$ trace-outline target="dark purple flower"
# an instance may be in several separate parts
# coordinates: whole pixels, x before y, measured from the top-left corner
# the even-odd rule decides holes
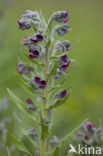
[[[41,80],[39,86],[39,88],[45,89],[47,85],[46,81],[45,80]]]
[[[29,39],[35,43],[40,42],[43,40],[43,36],[41,34],[37,34],[33,36]]]
[[[38,41],[37,37],[35,36],[33,36],[29,39],[35,43],[39,42]]]
[[[67,63],[63,64],[61,68],[63,72],[64,71],[65,72],[66,71],[68,67],[71,62],[71,60],[67,60]]]
[[[83,137],[87,140],[89,140],[89,137],[90,136],[86,135]]]
[[[63,64],[61,68],[63,71],[66,71],[69,65],[68,66],[68,62],[67,64]]]
[[[27,99],[26,102],[26,103],[31,104],[33,104],[33,101],[31,99]]]
[[[35,84],[40,84],[40,79],[41,81],[40,77],[37,77],[37,75],[34,79]]]
[[[67,92],[68,91],[64,90],[60,92],[60,98],[65,98],[67,96]]]
[[[88,131],[92,130],[94,127],[94,125],[92,123],[88,122],[86,124],[86,129],[87,127]]]
[[[37,40],[41,42],[43,40],[43,36],[41,34],[37,34],[36,36]]]
[[[56,30],[59,36],[63,36],[69,32],[69,24],[64,24],[62,25],[56,26]]]
[[[40,55],[38,50],[36,50],[30,49],[31,54],[30,52],[29,57],[31,58],[39,58]]]
[[[54,20],[57,22],[62,22],[66,23],[69,19],[69,15],[67,11],[59,11],[55,13],[54,16]]]
[[[67,55],[63,55],[62,57],[61,55],[61,60],[64,62],[68,62],[68,58]]]

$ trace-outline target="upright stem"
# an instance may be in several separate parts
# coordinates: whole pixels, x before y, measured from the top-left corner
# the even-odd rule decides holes
[[[48,101],[48,85],[44,90],[43,104],[42,113],[43,118],[47,119],[47,113],[45,109]],[[45,63],[44,76],[45,80],[47,80],[48,66],[48,49],[46,49],[45,59]],[[40,156],[45,156],[45,150],[46,146],[45,148],[46,144],[45,140],[42,140],[41,138],[40,152]]]

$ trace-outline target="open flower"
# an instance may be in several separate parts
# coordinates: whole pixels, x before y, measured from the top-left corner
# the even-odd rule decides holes
[[[64,22],[64,23],[68,22],[69,18],[69,15],[67,11],[59,11],[53,14],[55,15],[53,17],[56,22]]]
[[[39,84],[39,88],[44,89],[46,88],[47,84],[45,80],[41,80]]]
[[[29,49],[30,52],[29,57],[32,58],[39,58],[40,57],[40,53],[39,50],[35,50],[31,48],[32,49]]]
[[[41,34],[37,34],[33,36],[29,39],[35,43],[40,42],[43,40],[43,36]]]

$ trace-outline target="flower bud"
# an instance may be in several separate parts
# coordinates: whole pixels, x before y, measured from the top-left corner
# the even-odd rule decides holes
[[[27,10],[27,12],[26,10],[22,16],[22,18],[35,19],[39,19],[40,17],[38,12],[36,11]]]
[[[51,140],[50,141],[50,145],[53,145],[58,143],[59,141],[57,137],[58,136],[52,136]]]
[[[25,37],[22,41],[23,45],[26,45],[30,43],[30,37]]]
[[[31,70],[27,67],[21,62],[20,61],[17,65],[17,71],[21,74],[29,74]]]
[[[66,71],[68,67],[71,62],[71,60],[68,60],[68,63],[64,64],[63,64],[61,68],[64,73]]]
[[[68,91],[64,90],[60,92],[60,98],[65,98],[67,96],[67,92]]]
[[[59,93],[57,93],[55,97],[58,98],[65,98],[67,95],[67,91],[65,90],[60,91]]]
[[[78,131],[77,134],[78,137],[83,136],[86,134],[80,131]]]
[[[84,136],[85,140],[89,140],[89,136],[87,135]]]
[[[44,123],[48,126],[49,125],[49,121],[47,119],[43,119]]]
[[[40,156],[40,152],[37,151],[35,156]]]
[[[37,75],[34,79],[34,81],[36,85],[40,84],[40,79],[41,81],[40,77],[37,77]]]
[[[30,20],[28,19],[29,20],[25,19],[22,19],[18,21],[18,25],[20,29],[25,30],[26,29],[30,29],[31,27]]]
[[[68,61],[68,59],[67,55],[63,55],[62,57],[61,55],[61,60],[65,63],[69,62]]]
[[[59,11],[53,14],[55,15],[53,17],[56,22],[62,22],[66,23],[69,19],[69,15],[67,11]]]
[[[70,43],[69,41],[63,41],[59,43],[57,43],[56,48],[57,51],[64,52],[69,51]]]
[[[69,24],[63,24],[65,25],[60,25],[56,27],[56,32],[57,32],[59,36],[63,36],[69,32]]]
[[[26,102],[28,105],[28,110],[32,112],[36,111],[37,109],[37,108],[31,99],[27,99]]]
[[[86,125],[87,130],[90,131],[94,128],[94,124],[93,124],[89,122],[87,122]]]
[[[37,137],[37,134],[35,129],[33,128],[31,129],[30,129],[28,133],[29,133],[29,137],[30,136],[33,138]]]

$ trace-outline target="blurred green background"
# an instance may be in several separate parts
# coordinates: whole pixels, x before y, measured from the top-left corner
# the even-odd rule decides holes
[[[0,81],[0,98],[6,97],[7,93],[6,88],[9,88],[15,92],[19,97],[26,96],[25,92],[21,88],[21,87],[17,81],[15,75],[16,66],[19,55],[20,57],[20,52],[24,51],[25,49],[21,43],[23,37],[33,33],[32,31],[22,31],[18,29],[17,23],[24,11],[29,9],[34,10],[39,10],[41,9],[47,20],[51,14],[55,11],[60,10],[68,10],[70,14],[70,26],[72,27],[72,31],[64,38],[70,40],[72,47],[79,40],[81,41],[74,47],[70,53],[69,57],[75,59],[79,62],[78,66],[69,79],[69,83],[73,86],[71,96],[68,102],[65,106],[61,106],[56,113],[55,123],[56,127],[54,130],[61,135],[66,135],[64,134],[71,130],[74,128],[84,120],[88,118],[94,122],[98,122],[99,119],[102,119],[103,115],[103,0],[36,0],[12,0],[12,5],[4,9],[4,14],[0,21]],[[15,104],[11,104],[11,112],[16,109]]]

